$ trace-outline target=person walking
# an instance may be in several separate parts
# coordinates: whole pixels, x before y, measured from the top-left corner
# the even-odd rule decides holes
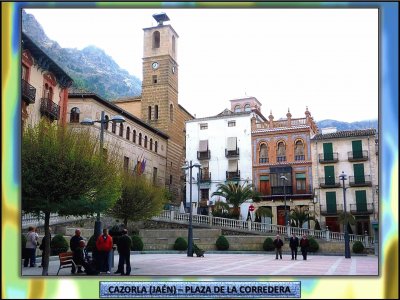
[[[26,236],[27,242],[26,240],[25,251],[24,267],[28,267],[28,263],[30,267],[35,267],[36,265],[36,250],[38,243],[38,236],[36,231],[34,227],[30,226],[28,229],[28,232]]]
[[[101,272],[105,272],[110,275],[110,267],[108,262],[109,254],[113,247],[113,241],[112,237],[108,234],[108,231],[105,227],[103,230],[103,234],[99,236],[96,242],[96,247],[98,252],[99,270]]]
[[[73,253],[73,260],[78,266],[78,273],[83,273],[82,268],[81,270],[81,265],[76,262],[79,260],[79,259],[77,251],[79,247],[80,243],[83,239],[80,229],[76,229],[75,231],[75,235],[70,239],[70,248]],[[72,264],[71,273],[74,274],[75,274],[76,270],[75,266],[73,265]]]
[[[299,243],[299,240],[295,233],[293,233],[291,239],[290,237],[289,245],[291,250],[292,260],[297,260],[297,255]]]
[[[281,260],[282,258],[282,252],[283,242],[279,235],[277,235],[275,240],[273,241],[274,247],[275,245],[276,259],[278,259],[278,253],[280,257]]]
[[[303,260],[307,260],[307,253],[309,245],[309,241],[306,235],[304,234],[302,237],[301,241],[300,239],[300,243],[301,251],[303,256]]]
[[[119,238],[117,243],[117,247],[119,254],[119,259],[118,268],[115,274],[128,275],[130,275],[131,269],[130,258],[130,254],[132,243],[132,239],[128,236],[128,232],[127,229],[123,229],[123,235]],[[126,263],[126,271],[124,274],[124,267]]]

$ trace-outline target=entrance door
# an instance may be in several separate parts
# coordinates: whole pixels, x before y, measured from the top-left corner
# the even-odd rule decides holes
[[[285,212],[284,207],[278,207],[277,210],[277,225],[282,225],[282,226],[286,225],[285,222]],[[288,219],[289,221],[289,211],[290,213],[288,206],[287,209],[287,213]]]
[[[370,224],[369,217],[356,217],[356,234],[359,235],[364,235],[366,231],[369,236],[369,230]]]
[[[326,226],[328,226],[329,231],[334,232],[340,232],[340,228],[339,224],[338,219],[337,217],[327,217],[325,218]]]

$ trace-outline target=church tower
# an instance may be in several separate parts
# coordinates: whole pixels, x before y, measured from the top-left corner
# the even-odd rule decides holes
[[[181,167],[184,163],[185,153],[185,121],[194,118],[183,107],[178,104],[178,78],[179,70],[177,60],[177,42],[179,37],[171,25],[164,25],[164,22],[169,21],[168,16],[164,13],[152,15],[158,23],[155,27],[144,28],[143,73],[141,104],[141,119],[152,126],[161,130],[169,136],[168,147],[167,152],[166,185],[172,193],[175,202],[179,203],[183,198],[182,188],[184,185],[183,175]]]

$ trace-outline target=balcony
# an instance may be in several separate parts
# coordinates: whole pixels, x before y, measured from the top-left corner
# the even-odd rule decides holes
[[[240,179],[240,169],[239,171],[229,172],[227,170],[226,175],[226,180],[229,181],[239,181]]]
[[[277,156],[277,162],[286,162],[286,156]]]
[[[285,186],[285,194],[284,191],[284,186],[273,186],[275,187],[271,187],[271,195],[282,195],[286,194],[287,195],[292,195],[293,193],[293,187],[291,186]]]
[[[50,119],[54,120],[58,120],[59,118],[59,105],[58,105],[49,99],[47,98],[42,98],[41,101],[40,112],[44,115],[48,116]]]
[[[238,158],[239,156],[239,148],[238,148],[234,150],[229,150],[225,149],[225,154],[226,158]]]
[[[332,177],[324,178],[326,177],[323,177],[319,178],[319,184],[321,188],[335,188],[340,187],[340,182],[336,181],[336,178]]]
[[[199,160],[203,160],[210,159],[210,150],[206,150],[208,151],[197,151],[197,159]]]
[[[31,104],[35,103],[36,88],[31,85],[26,81],[22,79],[21,80],[21,85],[22,95],[22,99],[28,103],[26,104]]]
[[[348,154],[348,161],[353,162],[360,161],[364,161],[368,160],[368,151],[364,150],[360,151],[349,151]]]
[[[211,182],[211,172],[201,172],[200,175],[199,181],[200,183],[204,183]]]
[[[260,156],[259,161],[260,164],[265,163],[269,163],[269,158],[265,157],[261,157]]]
[[[361,215],[359,214],[365,215],[372,214],[373,212],[373,204],[371,203],[363,203],[361,204],[350,204],[350,212],[354,215]]]
[[[353,187],[370,186],[372,186],[371,177],[370,175],[366,175],[362,176],[349,176],[349,185]]]
[[[309,195],[313,193],[313,191],[310,185],[308,186],[307,186],[302,189],[293,188],[293,195]]]
[[[319,163],[323,164],[326,163],[333,163],[338,162],[338,153],[336,152],[332,153],[325,153],[319,154]]]
[[[343,204],[336,204],[336,206],[331,206],[321,205],[321,215],[326,216],[330,216],[337,215],[343,212]]]
[[[295,155],[295,161],[304,161],[305,159],[305,155]]]

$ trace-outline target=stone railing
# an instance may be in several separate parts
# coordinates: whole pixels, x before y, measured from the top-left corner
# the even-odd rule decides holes
[[[252,232],[258,234],[270,234],[272,235],[279,234],[283,236],[290,237],[294,233],[300,237],[304,234],[318,239],[335,242],[344,242],[344,233],[336,232],[332,232],[328,230],[318,230],[299,228],[295,227],[261,223],[257,222],[238,220],[225,218],[215,217],[208,215],[200,215],[194,214],[192,217],[192,224],[195,225],[204,227],[230,229],[241,231]],[[163,221],[184,224],[189,224],[189,213],[180,213],[176,211],[169,211],[165,210],[158,215],[152,218],[154,221]],[[367,235],[359,235],[349,234],[350,242],[360,241],[367,247],[368,247],[374,244],[374,238]]]
[[[23,212],[22,217],[22,229],[27,229],[29,226],[40,227],[44,226],[44,216],[41,216],[39,219],[37,215],[36,215],[29,213],[24,214]],[[50,213],[50,225],[53,225],[65,223],[78,220],[87,219],[87,217],[65,216],[60,216],[56,213],[52,213],[51,215]]]

